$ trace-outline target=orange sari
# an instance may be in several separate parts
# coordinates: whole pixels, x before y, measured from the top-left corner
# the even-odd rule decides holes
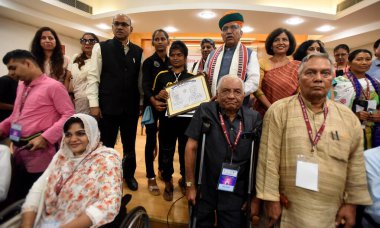
[[[297,71],[299,66],[301,62],[299,61],[293,60],[283,66],[269,70],[270,71],[265,71],[265,67],[261,66],[260,67],[264,74],[260,84],[260,89],[265,95],[268,100],[271,104],[278,100],[294,95],[298,92],[298,75]],[[264,105],[257,99],[254,108],[263,116],[265,115],[266,109]]]

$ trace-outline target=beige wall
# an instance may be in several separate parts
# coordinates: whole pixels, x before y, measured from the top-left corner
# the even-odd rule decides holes
[[[0,77],[8,73],[6,66],[2,62],[2,58],[6,53],[15,49],[23,49],[30,50],[30,45],[35,33],[39,28],[21,23],[15,21],[0,17],[0,37],[1,41],[0,48],[0,57],[1,61],[0,68]],[[80,53],[80,45],[78,40],[59,34],[58,33],[61,43],[65,45],[66,55],[70,58],[76,53]]]

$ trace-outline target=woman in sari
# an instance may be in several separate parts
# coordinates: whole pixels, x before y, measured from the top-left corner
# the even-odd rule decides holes
[[[347,72],[346,76],[340,76],[334,79],[335,83],[334,92],[334,99],[352,109],[352,110],[357,116],[361,122],[364,129],[364,149],[369,149],[375,147],[380,146],[380,110],[379,102],[380,88],[380,82],[366,73],[370,67],[371,63],[372,55],[370,51],[365,49],[358,49],[349,54],[348,61],[350,68],[349,72]]]
[[[22,228],[29,227],[58,227],[62,228],[77,227],[97,227],[110,222],[115,218],[119,211],[122,194],[122,175],[121,160],[117,151],[111,148],[104,147],[100,141],[100,133],[98,129],[97,122],[93,117],[85,114],[76,114],[67,120],[64,126],[64,135],[62,140],[60,149],[57,153],[44,173],[34,184],[30,191],[22,208]]]
[[[296,94],[298,87],[298,79],[297,72],[300,61],[292,61],[287,57],[294,52],[296,44],[293,34],[284,28],[278,28],[271,33],[266,40],[265,45],[266,51],[268,55],[273,55],[268,59],[262,59],[259,61],[260,65],[260,82],[259,89],[254,94],[257,99],[255,103],[254,108],[263,116],[272,103],[280,99]]]

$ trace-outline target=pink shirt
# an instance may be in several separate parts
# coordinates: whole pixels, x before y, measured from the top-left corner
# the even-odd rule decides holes
[[[20,162],[24,164],[28,172],[34,173],[37,172],[43,172],[47,167],[56,151],[54,144],[60,141],[62,136],[63,126],[65,122],[70,116],[74,114],[74,108],[67,91],[61,83],[44,74],[33,81],[27,87],[23,82],[19,82],[14,109],[10,117],[0,123],[0,130],[3,135],[9,135],[10,128],[12,123],[16,123],[22,125],[21,137],[27,137],[39,132],[43,131],[42,136],[49,142],[45,149],[31,152],[28,150],[20,150],[15,146],[14,155],[16,162]],[[21,98],[27,94],[25,99]]]

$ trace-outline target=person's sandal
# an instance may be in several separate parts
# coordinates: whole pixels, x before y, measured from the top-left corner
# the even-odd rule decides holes
[[[165,190],[164,188],[163,198],[167,201],[172,201],[173,199],[173,188],[174,190],[173,183],[171,182],[165,182]]]
[[[148,187],[149,193],[155,196],[161,195],[160,194],[160,190],[156,182],[156,179],[154,178],[148,178]]]

